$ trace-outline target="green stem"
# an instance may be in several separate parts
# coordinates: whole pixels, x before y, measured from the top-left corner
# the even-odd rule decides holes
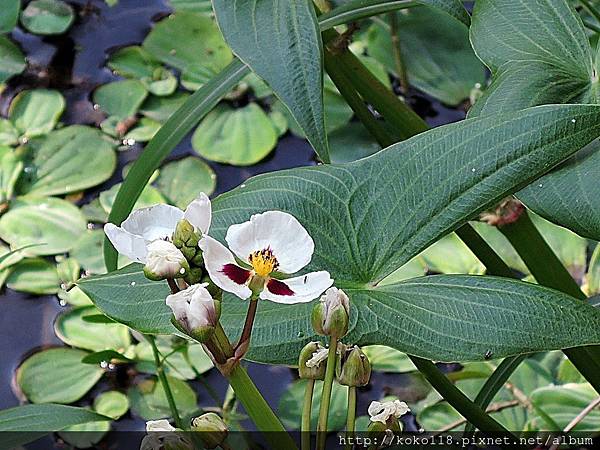
[[[531,220],[526,209],[516,222],[497,228],[509,241],[527,266],[539,284],[559,290],[579,299],[585,299],[586,297],[570,274],[552,250]]]
[[[489,275],[493,275],[511,278],[514,277],[514,273],[511,269],[502,259],[471,225],[467,223],[456,230],[458,236],[470,249],[486,268],[486,273]]]
[[[330,340],[325,377],[323,384],[318,422],[317,427],[317,450],[324,450],[326,441],[329,410],[332,389],[335,372],[337,347],[338,339],[332,336]]]
[[[368,1],[362,0],[351,0],[335,8],[329,12],[324,14],[319,17],[319,24],[322,30],[329,29],[342,24],[393,11],[421,6],[423,2],[408,0],[372,0]]]
[[[296,445],[268,404],[258,390],[250,378],[246,370],[238,363],[227,377],[238,399],[244,407],[245,411],[255,424],[258,429],[264,433],[265,438],[273,448],[297,449]]]
[[[497,393],[520,364],[526,357],[526,355],[519,355],[505,358],[497,367],[476,396],[474,403],[479,406],[482,410],[487,410],[487,408]],[[475,431],[475,427],[468,421],[465,428],[465,437],[470,438]]]
[[[256,387],[250,378],[246,370],[238,362],[229,373],[225,375],[234,391],[236,396],[259,431],[263,432],[265,437],[272,447],[277,448],[297,449],[295,443],[273,411]],[[222,351],[226,358],[233,358],[234,351],[220,323],[218,323],[211,342]]]
[[[325,69],[336,86],[359,120],[382,147],[386,147],[397,141],[386,131],[381,122],[372,115],[364,101],[354,89],[352,85],[341,68],[337,63],[335,56],[326,48],[324,54]]]
[[[335,61],[340,67],[356,91],[361,95],[364,100],[374,106],[375,108],[394,129],[397,134],[397,140],[406,139],[427,130],[428,126],[413,110],[395,95],[392,91],[370,72],[354,54],[346,48],[342,49],[335,47],[336,38],[331,35],[336,34],[332,29],[323,33],[324,40],[332,43],[329,49],[335,57]]]
[[[177,428],[184,429],[171,389],[162,364],[160,358],[160,354],[153,335],[145,335],[151,346],[157,370],[158,377],[168,402],[171,413]]]
[[[600,33],[600,26],[597,25],[586,20],[583,20],[583,22],[584,26],[594,32],[599,33]]]
[[[301,450],[310,450],[311,430],[311,423],[312,403],[315,381],[314,379],[308,379],[306,385],[303,405],[301,427]]]
[[[399,34],[397,13],[395,11],[390,13],[389,12],[391,42],[394,61],[401,88],[403,94],[407,93],[409,89],[409,82],[406,67],[403,62],[401,46]]]
[[[515,223],[498,228],[507,238],[525,263],[536,280],[542,285],[556,289],[582,300],[586,300],[586,297],[570,274],[558,258],[537,229],[526,210]],[[588,346],[562,350],[591,385],[600,393],[600,346]]]
[[[438,393],[456,409],[459,413],[483,432],[490,432],[509,439],[512,443],[516,438],[498,422],[485,413],[485,411],[475,404],[450,382],[444,374],[430,361],[414,356],[409,356],[410,359]]]
[[[357,397],[357,388],[354,386],[348,386],[348,406],[346,428],[346,436],[347,442],[345,446],[346,450],[351,450],[352,445],[350,443],[350,439],[354,436],[355,428],[356,415]]]
[[[588,1],[590,0],[580,0],[580,2],[585,9],[597,20],[600,21],[600,11],[593,5]]]

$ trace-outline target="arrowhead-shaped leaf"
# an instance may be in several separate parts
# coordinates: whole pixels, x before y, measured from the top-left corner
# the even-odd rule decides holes
[[[513,111],[541,104],[572,103],[599,103],[598,60],[594,61],[595,52],[591,48],[580,18],[566,0],[478,0],[474,9],[471,39],[476,53],[491,70],[493,75],[492,84],[469,112],[470,117]],[[600,177],[600,146],[596,143],[584,150],[554,171],[520,192],[518,196],[533,210],[552,221],[569,228],[586,237],[600,240],[600,188],[597,181]]]
[[[213,5],[217,20],[225,39],[237,56],[270,85],[274,92],[288,108],[304,132],[307,138],[321,159],[328,162],[328,146],[324,123],[323,100],[323,52],[318,22],[311,2],[303,0],[213,0]]]
[[[211,234],[221,240],[230,224],[246,221],[251,214],[273,209],[290,212],[306,227],[316,242],[315,253],[307,270],[329,270],[338,286],[347,290],[353,305],[349,343],[389,345],[405,352],[437,360],[481,360],[489,350],[496,357],[600,342],[600,313],[587,304],[542,287],[509,280],[463,276],[426,277],[388,285],[379,282],[419,252],[481,211],[546,171],[600,134],[600,106],[540,106],[514,114],[469,120],[428,131],[356,163],[294,169],[258,176],[215,200]],[[164,301],[168,291],[165,285],[144,280],[138,265],[79,284],[105,314],[142,331],[169,333],[173,331]],[[312,304],[285,306],[261,302],[254,330],[250,358],[264,362],[293,363],[300,346],[313,336],[309,318]],[[234,338],[241,330],[247,304],[226,295],[222,319],[227,330]],[[456,345],[467,340],[470,345]]]

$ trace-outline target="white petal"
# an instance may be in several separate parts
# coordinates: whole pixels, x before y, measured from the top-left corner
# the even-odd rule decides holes
[[[202,234],[207,234],[209,230],[211,222],[211,203],[208,197],[205,193],[201,193],[198,197],[188,205],[184,213],[184,218],[190,222],[194,227],[202,232]]]
[[[170,238],[175,229],[177,224],[183,217],[184,213],[179,209],[169,205],[159,204],[151,207],[139,209],[131,213],[129,217],[121,224],[122,228],[131,233],[142,237],[148,242],[167,237]]]
[[[253,215],[248,222],[230,226],[227,232],[226,239],[230,249],[242,260],[247,261],[250,254],[256,251],[271,248],[279,264],[278,271],[288,274],[296,273],[310,262],[314,249],[314,242],[306,230],[294,216],[280,211],[268,211],[264,213]]]
[[[111,223],[107,223],[104,227],[104,231],[107,236],[119,254],[124,255],[133,261],[144,263],[146,262],[147,249],[145,240],[140,236],[135,235]]]
[[[260,294],[260,299],[269,300],[278,303],[292,304],[309,302],[317,298],[328,288],[334,283],[327,271],[319,271],[300,276],[278,281],[284,283],[294,293],[291,295],[279,295],[270,291],[267,287]]]
[[[327,348],[319,348],[318,350],[314,352],[309,360],[305,363],[307,367],[311,368],[316,367],[317,367],[328,358],[328,354],[329,352]]]
[[[377,414],[381,411],[383,410],[383,403],[376,401],[372,401],[369,406],[368,409],[368,415],[373,416]]]
[[[214,325],[216,322],[216,317],[214,301],[210,294],[206,289],[207,283],[196,284],[174,294],[169,295],[166,300],[166,304],[171,308],[176,319],[191,331],[209,325]]]
[[[393,401],[395,409],[394,413],[394,417],[398,418],[407,413],[410,412],[410,408],[408,406],[405,402],[401,402],[398,400]]]
[[[211,279],[217,286],[226,291],[230,292],[243,299],[249,298],[252,294],[251,290],[244,284],[235,283],[231,278],[224,274],[223,270],[226,265],[232,264],[239,267],[232,253],[222,244],[209,236],[205,235],[200,241],[199,245],[203,253],[203,257],[206,269]]]
[[[165,431],[175,431],[176,429],[170,425],[170,424],[167,419],[163,419],[159,420],[151,421],[146,422],[146,432]]]
[[[371,422],[380,422],[385,423],[392,417],[399,418],[410,411],[410,409],[405,402],[400,402],[398,399],[393,401],[385,402],[383,403],[375,401],[371,402],[368,411]]]

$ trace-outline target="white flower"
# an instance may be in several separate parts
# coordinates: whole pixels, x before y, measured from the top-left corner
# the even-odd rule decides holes
[[[185,212],[173,206],[161,204],[137,210],[131,213],[127,219],[119,227],[111,223],[105,225],[104,230],[107,236],[117,251],[133,261],[146,264],[148,257],[149,245],[153,242],[161,240],[170,240],[179,220],[186,219],[193,225],[196,231],[206,234],[209,230],[211,219],[211,206],[209,198],[202,192],[198,197],[188,205]]]
[[[149,421],[146,422],[146,432],[169,432],[176,431],[176,428],[170,425],[169,421],[165,419]]]
[[[177,321],[189,332],[207,327],[214,327],[219,319],[220,309],[206,288],[207,283],[193,285],[184,290],[168,296],[165,303],[170,307]]]
[[[269,211],[261,214],[253,215],[248,222],[230,226],[226,235],[226,240],[231,251],[213,238],[205,235],[199,244],[204,256],[205,266],[213,282],[222,289],[232,293],[243,299],[249,298],[253,293],[248,285],[256,276],[263,281],[260,298],[279,303],[293,303],[308,302],[316,298],[333,283],[328,272],[322,271],[309,273],[305,275],[284,279],[275,278],[273,274],[278,273],[286,275],[296,273],[310,262],[314,249],[314,242],[302,225],[292,215],[279,211]],[[248,267],[243,267],[236,261],[235,254]]]
[[[373,401],[368,408],[368,412],[370,416],[370,420],[373,422],[380,422],[385,424],[392,417],[397,419],[410,411],[410,409],[405,402],[401,402],[398,400],[393,400],[395,401],[383,402]]]
[[[150,243],[147,247],[146,264],[144,268],[144,272],[148,278],[153,279],[175,278],[180,276],[185,273],[188,266],[187,260],[181,251],[171,242],[162,240],[157,240]]]
[[[324,361],[327,359],[328,355],[328,349],[326,348],[320,348],[313,353],[311,358],[306,362],[306,366],[310,368],[317,367]]]

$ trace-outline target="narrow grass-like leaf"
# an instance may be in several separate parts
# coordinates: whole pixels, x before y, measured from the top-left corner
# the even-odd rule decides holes
[[[153,173],[160,165],[163,160],[181,140],[218,102],[229,91],[249,72],[246,66],[238,60],[234,60],[218,75],[193,94],[179,110],[165,123],[146,147],[143,153],[134,164],[119,191],[109,217],[109,221],[113,223],[121,223],[127,216]],[[106,239],[104,252],[106,265],[109,271],[116,269],[117,261],[117,255],[109,241]]]

